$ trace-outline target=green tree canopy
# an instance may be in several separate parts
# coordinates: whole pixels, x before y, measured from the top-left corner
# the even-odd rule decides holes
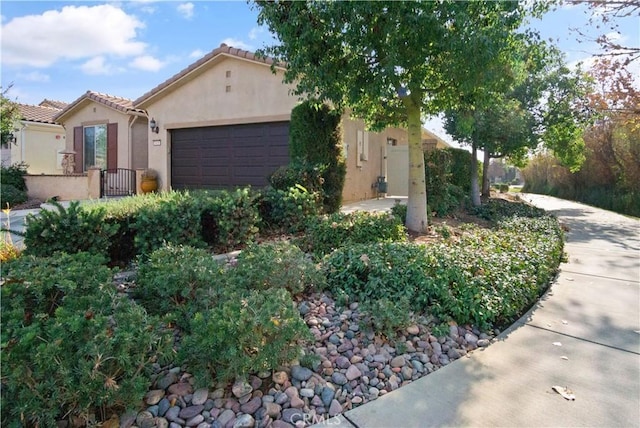
[[[400,2],[390,1],[368,2],[280,2],[256,1],[260,24],[266,24],[280,42],[262,52],[286,63],[285,82],[296,83],[297,95],[331,101],[337,107],[350,107],[354,116],[364,118],[370,129],[378,130],[388,126],[407,126],[409,135],[409,196],[407,226],[412,231],[425,231],[427,227],[426,194],[421,134],[421,118],[440,113],[466,97],[478,100],[503,83],[503,58],[507,58],[517,36],[516,31],[531,11],[522,3],[510,1],[488,1],[466,2],[446,1]]]
[[[0,96],[0,136],[2,144],[6,144],[9,134],[13,133],[16,120],[20,119],[19,105],[8,98],[8,91],[12,88],[10,86],[4,90],[0,88],[1,93]]]

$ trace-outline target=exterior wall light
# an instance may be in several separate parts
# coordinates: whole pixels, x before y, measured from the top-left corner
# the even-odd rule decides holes
[[[149,124],[151,131],[157,134],[159,133],[159,128],[157,125],[157,123],[153,117],[149,123]]]

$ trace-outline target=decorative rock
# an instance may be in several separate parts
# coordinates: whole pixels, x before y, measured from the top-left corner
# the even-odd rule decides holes
[[[448,356],[450,360],[454,360],[460,358],[460,353],[458,349],[454,348],[453,348],[448,351],[447,356]]]
[[[349,359],[343,356],[338,356],[335,361],[335,365],[340,369],[345,369],[349,367],[351,363],[350,363]]]
[[[311,309],[308,303],[307,302],[303,302],[299,305],[298,309],[301,315],[304,316],[308,314],[311,310]]]
[[[277,419],[280,415],[280,413],[282,409],[280,405],[275,403],[266,403],[265,406],[266,414],[272,418]]]
[[[368,391],[371,398],[376,398],[380,395],[380,391],[378,388],[374,387],[370,387]]]
[[[297,388],[293,386],[291,386],[284,391],[286,395],[290,398],[297,397],[299,396],[299,393]]]
[[[165,396],[165,392],[164,389],[158,389],[154,390],[149,390],[145,396],[145,400],[146,404],[150,405],[154,405],[159,403],[161,399]]]
[[[246,403],[240,406],[240,411],[247,414],[254,414],[262,405],[262,399],[259,397],[255,397]]]
[[[335,390],[327,386],[328,387],[323,387],[321,394],[321,398],[323,403],[324,403],[325,407],[329,407],[329,406],[335,395]]]
[[[208,389],[204,388],[202,388],[195,391],[192,398],[192,401],[191,401],[193,405],[202,405],[207,401],[208,397]]]
[[[187,382],[178,382],[180,383],[175,383],[169,386],[168,390],[169,394],[174,394],[179,396],[183,396],[194,393],[193,392],[193,388],[191,384]]]
[[[290,407],[292,408],[296,408],[300,409],[304,407],[305,403],[303,402],[305,401],[300,398],[301,397],[295,396],[291,398],[290,403]]]
[[[287,408],[289,409],[284,409],[282,413],[282,420],[285,422],[292,424],[296,424],[296,422],[300,421],[304,421],[304,414],[300,409],[292,408]]]
[[[136,418],[136,425],[141,428],[150,428],[155,426],[155,419],[153,415],[149,412],[147,411],[143,411],[139,413],[138,414]]]
[[[238,380],[233,384],[232,388],[232,392],[235,396],[239,398],[249,394],[253,391],[252,387],[246,381],[242,380]]]
[[[137,415],[137,411],[129,411],[120,417],[120,427],[123,428],[129,428],[135,423]]]
[[[362,372],[360,371],[356,365],[350,365],[345,374],[346,380],[350,381],[354,380],[362,376]]]
[[[177,382],[178,378],[176,374],[172,372],[168,372],[165,376],[156,381],[156,388],[166,390],[169,386]]]
[[[419,331],[419,327],[417,325],[413,325],[406,328],[407,333],[411,335],[418,335],[420,330]]]
[[[345,376],[345,375],[339,372],[334,372],[331,377],[332,382],[336,384],[341,386],[347,383],[349,381],[348,380]]]
[[[315,394],[314,390],[309,388],[304,388],[300,389],[300,396],[308,398],[312,398]]]
[[[273,372],[272,378],[273,382],[279,385],[281,385],[285,384],[288,380],[288,374],[283,371]]]
[[[342,406],[337,400],[333,399],[329,407],[329,417],[333,417],[341,413],[343,409],[342,410]]]
[[[411,367],[405,366],[401,368],[401,374],[404,380],[409,380],[412,378],[413,374],[413,370]]]
[[[193,427],[198,425],[204,421],[204,417],[200,414],[198,414],[186,422],[186,426],[189,427]]]
[[[293,378],[298,380],[301,381],[305,381],[309,379],[312,375],[314,373],[309,369],[308,368],[297,365],[291,367],[291,374]]]
[[[190,406],[185,408],[181,410],[178,416],[183,419],[188,420],[199,414],[203,411],[204,407],[203,405],[196,405],[194,406]]]
[[[228,423],[235,418],[235,414],[232,410],[228,409],[226,409],[219,415],[217,420],[223,428]]]
[[[165,415],[165,418],[171,422],[173,422],[177,419],[179,418],[179,414],[181,409],[177,406],[173,406],[168,409]]]
[[[404,366],[406,363],[405,358],[402,356],[398,356],[394,358],[393,358],[390,363],[391,367],[396,368]]]
[[[243,414],[237,418],[233,426],[233,428],[253,428],[255,424],[255,420],[251,415],[247,414]]]
[[[479,339],[477,342],[477,346],[480,347],[485,347],[489,346],[490,342],[488,339]]]
[[[158,428],[167,428],[169,427],[169,423],[165,418],[161,417],[157,417],[156,419],[155,417],[155,427]],[[104,428],[104,424],[103,427]]]
[[[281,420],[276,420],[270,425],[271,427],[272,428],[294,428],[294,425],[288,423]]]

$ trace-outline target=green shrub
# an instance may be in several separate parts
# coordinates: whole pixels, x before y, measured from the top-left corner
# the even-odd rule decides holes
[[[154,328],[158,321],[147,316],[143,309],[125,297],[116,294],[109,271],[98,256],[82,253],[72,255],[58,254],[48,258],[24,257],[3,266],[5,283],[1,289],[2,321],[2,421],[9,426],[56,426],[56,421],[68,416],[75,417],[88,424],[93,419],[92,415],[109,417],[139,403],[150,385],[149,376],[152,363],[167,353],[172,336],[162,334]]]
[[[394,338],[399,330],[410,325],[411,321],[410,301],[405,297],[398,299],[392,299],[384,298],[373,300],[366,300],[360,305],[360,309],[364,316],[362,323],[371,326],[375,332],[380,333],[390,339]]]
[[[328,288],[338,300],[344,303],[355,302],[365,303],[385,299],[392,301],[407,299],[414,309],[424,310],[426,304],[439,297],[440,293],[434,288],[436,284],[428,275],[430,259],[424,246],[401,242],[355,244],[335,250],[323,260],[323,270],[327,279]]]
[[[149,254],[154,250],[159,248],[166,242],[176,244],[188,245],[196,247],[204,247],[205,243],[202,238],[201,209],[197,199],[193,197],[187,192],[172,192],[162,192],[151,199],[153,203],[142,205],[139,210],[132,225],[135,232],[134,240],[137,254]]]
[[[328,213],[338,212],[342,204],[342,192],[346,176],[346,164],[342,154],[342,142],[340,125],[342,116],[342,112],[315,101],[305,101],[292,109],[290,125],[290,141],[289,148],[292,161],[297,161],[319,166],[323,169],[322,180],[324,210]]]
[[[435,212],[438,217],[443,217],[461,207],[465,200],[466,194],[463,187],[453,184],[453,181],[460,182],[461,177],[454,177],[452,171],[453,165],[454,152],[447,150],[434,150],[425,154],[425,170],[427,194],[427,201],[430,212]],[[464,169],[461,160],[464,156],[455,155],[456,162],[455,167],[461,170]]]
[[[292,244],[284,242],[277,243],[251,244],[238,255],[236,267],[228,270],[228,281],[235,288],[240,288],[250,290],[268,290],[274,288],[284,288],[294,296],[310,288],[322,288],[325,282],[324,278],[316,266],[299,248]]]
[[[406,224],[406,222],[407,212],[408,208],[406,204],[395,203],[391,210],[392,215],[397,216],[400,221],[402,224]]]
[[[218,252],[224,252],[238,248],[254,240],[259,230],[260,214],[257,200],[258,194],[251,192],[250,188],[242,188],[233,192],[223,191],[198,193],[201,209],[201,226],[204,241]]]
[[[148,256],[142,256],[139,260],[139,266],[136,278],[136,286],[133,291],[133,297],[138,300],[151,315],[166,315],[182,327],[188,326],[187,320],[197,311],[216,305],[224,285],[223,270],[221,264],[215,260],[208,251],[187,246],[168,244],[154,251]]]
[[[263,191],[260,206],[261,217],[265,229],[273,231],[281,231],[291,233],[301,232],[310,218],[316,216],[320,213],[321,207],[318,194],[308,192],[303,186],[297,185],[284,190],[269,188]]]
[[[505,218],[518,217],[522,217],[535,218],[545,216],[546,212],[543,210],[523,202],[512,202],[501,199],[490,199],[482,205],[474,208],[474,213],[480,217],[490,221],[497,222]]]
[[[226,300],[217,306],[201,313],[197,313],[190,323],[191,334],[183,336],[179,357],[180,362],[186,366],[200,384],[207,384],[213,375],[220,380],[229,380],[266,370],[271,370],[289,362],[301,354],[300,341],[310,339],[310,334],[293,303],[290,294],[284,289],[270,289],[268,290],[255,290],[241,294],[230,294]]]
[[[0,205],[4,208],[11,208],[26,201],[27,201],[27,194],[25,190],[21,190],[10,184],[1,183],[0,188]]]
[[[326,166],[313,163],[303,159],[292,159],[289,165],[278,168],[269,178],[269,182],[274,189],[285,191],[293,187],[302,186],[310,192],[323,192],[323,186],[324,180],[323,175],[326,170]]]
[[[319,257],[329,253],[337,248],[358,243],[405,241],[407,237],[404,226],[396,216],[386,213],[355,212],[348,214],[338,213],[323,217],[317,217],[309,222],[305,235],[299,242],[301,248],[308,252],[312,252]]]
[[[117,226],[104,222],[105,212],[103,208],[98,207],[90,211],[82,209],[77,201],[71,202],[69,207],[65,209],[60,203],[53,201],[54,210],[41,209],[37,215],[28,214],[25,221],[24,242],[26,248],[24,253],[29,255],[46,256],[58,251],[70,253],[86,252],[107,256],[111,244],[111,239],[117,230]]]
[[[498,186],[498,190],[502,193],[510,192],[509,191],[509,184],[504,183],[500,183]]]
[[[26,192],[27,190],[26,183],[23,176],[27,174],[28,165],[23,162],[20,163],[16,163],[12,165],[7,167],[3,166],[0,167],[0,182],[4,185],[10,185],[16,188],[17,190]],[[4,208],[4,202],[3,205]]]

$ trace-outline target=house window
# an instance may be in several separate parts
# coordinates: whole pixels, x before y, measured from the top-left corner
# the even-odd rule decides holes
[[[84,127],[83,155],[84,163],[84,170],[86,171],[91,167],[95,166],[105,170],[107,166],[107,129],[106,125],[96,125],[94,126],[88,126]]]

